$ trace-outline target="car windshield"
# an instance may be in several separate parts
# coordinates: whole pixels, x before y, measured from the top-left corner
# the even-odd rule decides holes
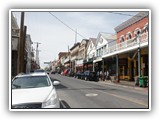
[[[30,76],[28,77],[19,77],[15,78],[12,82],[12,89],[21,89],[32,88],[36,88],[50,86],[50,83],[47,76]]]
[[[34,70],[34,72],[45,72],[45,71],[41,69],[36,69],[38,70]]]

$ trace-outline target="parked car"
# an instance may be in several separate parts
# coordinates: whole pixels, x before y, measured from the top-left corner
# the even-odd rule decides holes
[[[52,71],[51,74],[56,74],[56,71]]]
[[[12,79],[12,109],[32,109],[49,108],[60,108],[60,103],[59,98],[54,87],[54,85],[57,85],[61,83],[58,81],[56,81],[52,82],[49,76],[45,73],[30,73],[32,74],[28,74],[18,75]]]
[[[63,73],[63,75],[67,76],[70,69],[65,69]]]
[[[73,76],[76,78],[81,79],[83,73],[79,71]]]
[[[71,71],[73,70],[69,70],[68,75],[70,77],[74,77],[74,72]]]
[[[82,74],[82,79],[87,80],[94,81],[98,81],[97,75],[96,72],[89,71],[85,71],[83,75]]]

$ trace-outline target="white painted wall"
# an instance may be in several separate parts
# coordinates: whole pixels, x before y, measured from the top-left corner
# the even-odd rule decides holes
[[[96,48],[92,41],[90,41],[88,46],[87,53],[87,60],[90,58],[94,58],[92,57],[96,56]],[[92,47],[91,48],[91,46],[92,46]]]

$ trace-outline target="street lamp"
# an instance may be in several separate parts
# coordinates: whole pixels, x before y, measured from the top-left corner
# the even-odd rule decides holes
[[[137,32],[137,36],[138,50],[138,73],[139,79],[141,76],[141,55],[140,42],[140,35],[141,37],[140,31]]]

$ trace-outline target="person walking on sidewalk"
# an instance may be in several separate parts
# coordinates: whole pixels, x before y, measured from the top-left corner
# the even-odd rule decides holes
[[[102,81],[102,71],[100,71],[100,78]]]
[[[104,75],[103,81],[107,80],[106,79],[106,76],[107,74],[105,70]]]
[[[109,71],[107,69],[107,80],[111,79],[109,77]]]
[[[98,75],[100,75],[99,72],[100,71],[97,71],[97,75],[98,81],[100,76]]]

